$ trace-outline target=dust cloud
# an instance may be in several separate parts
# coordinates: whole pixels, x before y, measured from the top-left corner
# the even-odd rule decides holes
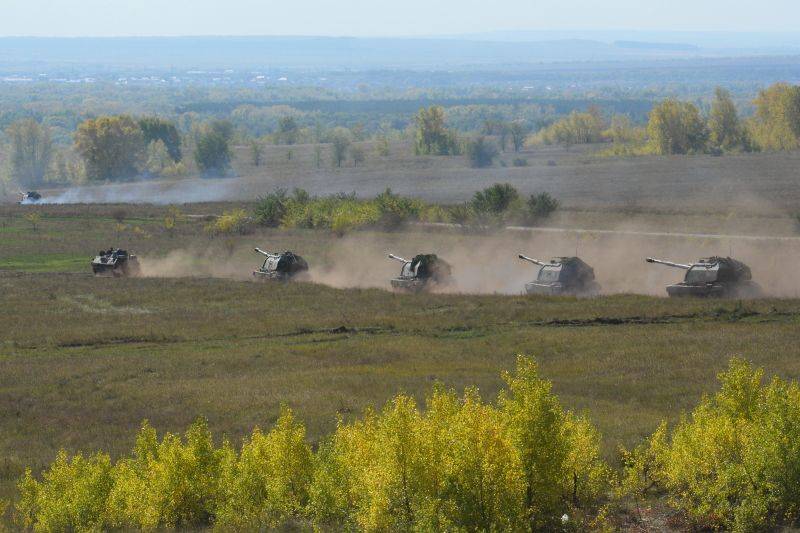
[[[683,281],[683,270],[645,263],[648,256],[689,263],[708,256],[731,256],[751,266],[754,279],[762,288],[767,297],[800,297],[800,270],[794,267],[800,263],[800,238],[760,238],[749,236],[690,236],[683,234],[598,231],[574,231],[500,230],[490,233],[469,233],[431,228],[427,233],[416,231],[389,233],[356,232],[342,238],[331,237],[322,249],[305,250],[294,247],[294,251],[309,260],[310,270],[305,280],[338,288],[389,288],[389,280],[399,274],[402,264],[386,257],[389,252],[409,259],[418,253],[435,253],[452,265],[453,283],[435,288],[435,292],[478,294],[522,294],[525,284],[536,277],[539,268],[516,258],[519,252],[545,261],[555,257],[577,255],[593,267],[602,294],[631,293],[666,296],[665,285]],[[262,264],[250,245],[260,245],[255,237],[248,245],[240,244],[235,248],[218,245],[213,247],[175,250],[162,257],[140,257],[142,275],[148,277],[215,277],[239,280],[252,280],[251,272]]]
[[[169,252],[166,256],[156,257],[140,256],[139,260],[141,271],[139,276],[144,277],[178,278],[183,277],[209,277],[242,280],[252,279],[252,269],[247,269],[248,264],[237,258],[242,254],[221,248],[191,249],[179,249]]]
[[[147,204],[162,205],[220,201],[234,198],[239,185],[234,178],[213,180],[187,179],[168,182],[142,182],[73,187],[60,192],[56,191],[52,193],[44,191],[41,199],[29,203],[40,204],[77,204],[110,203]]]

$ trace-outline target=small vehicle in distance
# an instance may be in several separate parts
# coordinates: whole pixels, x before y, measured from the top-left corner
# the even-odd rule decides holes
[[[388,253],[388,257],[402,263],[401,271],[399,276],[390,280],[391,285],[394,289],[411,292],[418,292],[429,289],[434,286],[448,284],[452,278],[452,269],[450,265],[435,254],[419,254],[410,260]]]
[[[761,292],[760,286],[752,281],[751,269],[745,264],[729,257],[712,256],[708,258],[703,258],[695,263],[684,264],[647,257],[646,262],[682,269],[686,271],[683,282],[666,286],[669,297],[688,297],[749,298],[757,297]]]
[[[554,258],[547,262],[534,259],[519,253],[519,259],[532,263],[540,267],[536,280],[526,284],[525,289],[528,294],[549,295],[569,295],[592,296],[598,294],[601,286],[595,281],[594,269],[577,257],[560,257]]]
[[[28,205],[37,204],[42,200],[42,196],[39,192],[35,191],[29,191],[22,194],[21,200],[20,200],[19,204],[24,205]]]
[[[93,273],[98,276],[102,275],[120,277],[125,277],[136,276],[140,274],[140,267],[137,256],[125,250],[112,248],[106,251],[101,250],[91,263]]]
[[[287,281],[300,274],[307,272],[309,268],[308,263],[300,256],[290,251],[278,252],[268,252],[255,247],[255,252],[265,256],[264,262],[261,267],[252,273],[256,279],[268,281]]]

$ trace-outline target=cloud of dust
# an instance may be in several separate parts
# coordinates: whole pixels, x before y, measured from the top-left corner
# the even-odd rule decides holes
[[[220,247],[211,247],[204,249],[180,249],[174,250],[162,257],[155,257],[139,256],[142,277],[161,277],[166,278],[189,277],[210,277],[241,280],[252,279],[252,270],[258,267],[257,261],[246,262],[240,259],[240,250],[234,251],[227,251]]]
[[[170,182],[144,182],[72,187],[54,195],[44,192],[42,198],[34,203],[39,204],[74,204],[107,203],[151,204],[161,205],[219,201],[231,199],[236,196],[237,186],[235,179],[206,180],[202,179],[187,179]]]
[[[800,262],[800,238],[760,238],[749,236],[688,236],[684,234],[645,234],[600,232],[501,230],[492,233],[470,234],[455,231],[431,229],[427,232],[370,233],[356,232],[342,238],[334,238],[321,250],[294,250],[309,260],[310,270],[306,280],[338,288],[390,288],[389,280],[399,275],[402,264],[386,257],[389,252],[409,259],[418,253],[435,253],[452,265],[453,284],[434,288],[435,292],[491,294],[522,294],[526,283],[537,278],[538,267],[517,259],[518,252],[546,261],[553,257],[577,255],[593,267],[602,294],[629,293],[666,296],[666,285],[683,281],[685,272],[679,269],[645,263],[648,256],[679,262],[693,263],[702,257],[731,255],[751,267],[754,279],[768,297],[800,297],[800,270],[793,267]],[[205,248],[175,250],[162,257],[140,257],[143,277],[216,277],[240,280],[252,280],[251,272],[260,265],[260,257],[254,257],[251,247],[241,246],[233,251],[219,245]]]

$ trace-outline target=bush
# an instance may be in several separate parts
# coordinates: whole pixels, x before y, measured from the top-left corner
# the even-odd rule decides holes
[[[286,189],[279,188],[263,197],[259,197],[253,215],[256,223],[263,226],[272,227],[279,227],[287,211],[287,198]]]
[[[324,458],[312,487],[310,509],[317,522],[333,527],[354,527],[366,530],[499,530],[546,529],[560,523],[561,514],[578,509],[590,510],[607,485],[609,469],[599,457],[599,436],[588,422],[562,410],[550,389],[550,384],[539,378],[534,362],[520,357],[516,374],[505,376],[510,389],[502,395],[497,407],[483,403],[476,389],[468,389],[462,399],[438,386],[427,400],[425,413],[419,411],[413,399],[401,394],[378,414],[368,412],[362,421],[339,426],[321,453]]]
[[[422,202],[394,194],[388,187],[384,192],[378,195],[375,199],[379,214],[379,225],[384,228],[389,229],[394,229],[399,227],[408,221],[418,219],[423,207]]]
[[[285,407],[273,428],[266,435],[256,428],[237,453],[226,441],[216,447],[204,419],[192,424],[183,438],[168,433],[159,441],[155,431],[145,422],[131,454],[113,465],[107,455],[68,458],[63,451],[39,482],[28,471],[19,483],[21,494],[16,508],[22,527],[48,531],[156,529],[202,529],[213,526],[223,530],[267,530],[298,523],[317,530],[492,531],[553,530],[562,528],[560,516],[568,512],[577,529],[586,528],[608,483],[608,468],[599,457],[599,434],[588,421],[563,410],[533,361],[520,356],[516,373],[503,376],[508,386],[495,405],[483,402],[476,389],[467,389],[462,398],[438,385],[429,396],[423,412],[410,396],[398,395],[378,413],[367,411],[361,420],[348,424],[342,422],[314,455],[306,441],[305,429]]]
[[[467,153],[470,163],[473,168],[483,168],[492,166],[493,163],[499,152],[495,144],[482,136],[480,136],[467,144]]]
[[[472,209],[476,216],[484,222],[493,221],[499,223],[505,222],[506,218],[519,208],[519,193],[514,187],[509,184],[499,184],[499,183],[474,194],[471,204]]]
[[[50,468],[44,472],[41,481],[35,480],[28,469],[18,485],[20,497],[16,507],[18,523],[27,529],[34,528],[38,531],[83,531],[103,529],[107,525],[105,510],[107,501],[113,485],[112,466],[110,457],[102,453],[86,458],[79,454],[71,458],[62,450]]]
[[[523,158],[514,158],[512,163],[514,167],[527,167],[529,164],[527,159]]]
[[[652,483],[667,491],[672,505],[681,510],[696,524],[705,527],[738,531],[756,531],[796,522],[800,514],[800,390],[796,383],[788,383],[776,378],[766,385],[762,384],[763,371],[755,369],[745,361],[733,359],[727,371],[718,375],[722,389],[713,397],[705,398],[689,417],[684,417],[669,436],[664,424],[649,442],[629,455],[626,478],[633,487],[648,474]]]
[[[534,224],[551,216],[559,207],[559,202],[547,192],[531,195],[527,202],[527,210],[526,217],[528,223]]]
[[[206,226],[206,231],[213,235],[228,235],[237,234],[241,235],[246,234],[250,231],[250,218],[244,209],[235,209],[230,211],[226,211],[213,222]]]
[[[295,420],[291,411],[284,408],[274,428],[266,435],[257,427],[248,441],[243,444],[238,460],[229,462],[223,469],[221,484],[223,501],[217,513],[216,525],[234,530],[268,528],[274,528],[292,519],[300,516],[308,500],[308,491],[313,475],[314,464],[312,451],[305,440],[306,434],[304,426]]]
[[[114,467],[114,484],[108,499],[108,523],[114,528],[129,529],[183,528],[208,524],[215,514],[219,499],[221,470],[224,464],[230,462],[235,452],[226,445],[216,449],[205,419],[199,419],[187,429],[184,438],[168,433],[158,443],[156,432],[145,422],[137,438],[133,456],[122,460]]]

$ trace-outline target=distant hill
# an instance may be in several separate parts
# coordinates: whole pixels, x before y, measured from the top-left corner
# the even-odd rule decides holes
[[[578,61],[614,61],[640,59],[693,57],[698,55],[698,48],[692,45],[664,44],[627,41],[619,43],[574,38],[568,39],[511,42],[507,41],[458,38],[343,38],[321,37],[149,37],[145,38],[0,38],[0,66],[7,68],[30,66],[108,65],[182,69],[268,67],[309,69],[320,68],[330,69],[459,68],[482,66],[526,65],[553,62]]]

